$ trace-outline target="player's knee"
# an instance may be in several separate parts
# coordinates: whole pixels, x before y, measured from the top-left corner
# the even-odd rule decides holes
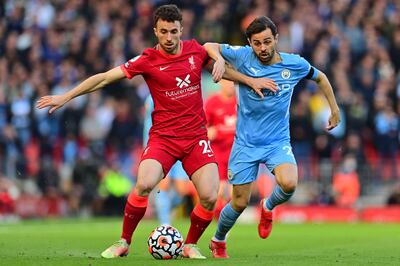
[[[214,209],[217,199],[217,193],[210,193],[205,195],[204,195],[200,197],[200,201],[203,206],[207,209]]]
[[[136,191],[139,196],[145,196],[149,195],[153,188],[151,185],[144,182],[140,183],[137,183],[136,186]]]
[[[297,185],[297,181],[294,179],[289,179],[282,182],[281,186],[284,192],[289,193],[293,193],[296,189]]]
[[[248,205],[248,200],[242,197],[238,198],[235,199],[233,197],[231,201],[231,207],[232,205],[233,209],[239,212],[242,212]]]

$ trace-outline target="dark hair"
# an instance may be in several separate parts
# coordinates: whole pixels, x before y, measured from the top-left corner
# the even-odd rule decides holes
[[[267,29],[268,27],[271,31],[273,36],[275,37],[277,33],[277,28],[273,21],[269,18],[265,16],[260,16],[253,20],[247,28],[245,33],[247,38],[250,39],[253,34],[256,34],[261,32]]]
[[[170,5],[163,5],[157,8],[154,13],[154,20],[153,18],[154,24],[155,28],[157,23],[159,19],[169,22],[173,22],[177,21],[182,22],[182,16],[181,12],[177,6],[172,4]]]

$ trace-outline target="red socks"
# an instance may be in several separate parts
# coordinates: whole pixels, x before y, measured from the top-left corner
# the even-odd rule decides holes
[[[197,204],[193,210],[190,217],[191,219],[191,225],[186,239],[185,244],[196,244],[203,233],[208,226],[211,222],[213,218],[214,211],[210,211],[206,209],[199,204]]]
[[[121,237],[126,240],[128,244],[130,244],[133,233],[136,228],[138,224],[145,214],[148,202],[148,196],[143,197],[137,195],[133,190],[129,196],[127,202],[125,206],[123,222],[123,231]]]

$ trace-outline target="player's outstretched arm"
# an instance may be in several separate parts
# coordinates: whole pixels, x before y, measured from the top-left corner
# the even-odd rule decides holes
[[[203,46],[206,50],[208,54],[215,62],[214,61],[212,72],[211,72],[214,82],[219,82],[223,76],[225,72],[225,61],[221,54],[221,49],[219,44],[217,43],[205,43]]]
[[[218,82],[222,78],[230,80],[235,82],[239,82],[245,84],[250,87],[262,98],[264,97],[261,89],[268,89],[275,92],[279,89],[276,84],[272,79],[266,78],[253,78],[245,75],[241,73],[236,70],[230,65],[225,62],[225,60],[221,54],[221,45],[217,43],[206,43],[203,45],[206,50],[208,54],[215,62],[213,66],[212,74],[214,82]]]
[[[340,114],[338,105],[337,105],[333,90],[331,85],[328,79],[324,73],[318,70],[318,74],[315,80],[327,99],[331,110],[331,114],[329,118],[328,125],[325,129],[330,130],[334,128],[339,124],[340,120]]]
[[[97,90],[109,84],[122,79],[125,75],[119,66],[106,72],[100,73],[92,76],[88,78],[81,83],[80,84],[64,94],[60,95],[47,95],[40,98],[37,102],[36,107],[40,109],[50,107],[49,114],[60,108],[69,101],[78,96],[92,92]]]

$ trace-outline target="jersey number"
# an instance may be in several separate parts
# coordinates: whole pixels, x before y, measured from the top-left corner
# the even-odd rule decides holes
[[[292,151],[292,147],[290,146],[285,146],[281,149],[286,150],[287,150],[287,153],[285,154],[289,155],[294,156]]]
[[[200,140],[199,142],[199,146],[203,147],[203,152],[201,153],[205,154],[209,154],[214,152],[213,151],[210,144],[210,143],[209,139],[208,142],[205,140]]]

